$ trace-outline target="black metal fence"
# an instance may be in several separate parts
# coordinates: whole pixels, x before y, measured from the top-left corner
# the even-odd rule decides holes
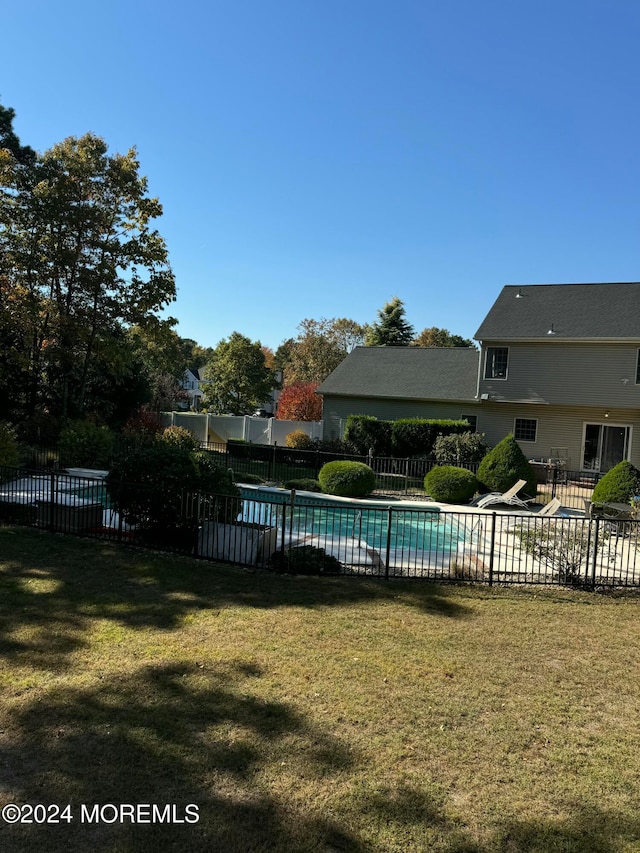
[[[56,531],[159,548],[220,562],[276,570],[314,571],[385,578],[410,577],[443,582],[462,581],[495,584],[559,584],[587,588],[640,586],[640,521],[611,521],[583,516],[542,517],[533,513],[503,513],[487,511],[444,511],[437,507],[378,501],[332,501],[323,496],[300,495],[262,487],[244,489],[241,498],[190,493],[159,496],[139,487],[106,487],[105,480],[62,473],[0,468],[0,520]],[[295,556],[303,553],[304,559],[298,564]]]
[[[224,443],[203,442],[201,448],[215,455],[220,465],[233,470],[236,479],[248,478],[252,481],[278,485],[301,480],[316,480],[324,463],[336,460],[360,461],[370,466],[376,474],[376,494],[394,496],[424,496],[424,476],[439,463],[433,458],[401,458],[331,452],[319,449],[299,450],[276,445],[263,445],[237,441]],[[538,498],[541,503],[558,496],[564,507],[580,510],[584,509],[584,501],[590,499],[594,487],[601,476],[598,472],[568,471],[557,466],[538,464],[534,467],[538,481]],[[78,460],[61,454],[54,447],[44,448],[29,448],[28,469],[55,471],[78,464]],[[460,464],[477,474],[478,464]]]

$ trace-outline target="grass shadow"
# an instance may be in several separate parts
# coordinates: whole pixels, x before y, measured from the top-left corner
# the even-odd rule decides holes
[[[179,629],[188,614],[202,610],[216,610],[230,606],[243,606],[263,609],[285,607],[327,608],[364,602],[391,601],[419,609],[428,615],[461,618],[469,611],[448,587],[417,581],[388,581],[339,577],[325,578],[276,575],[260,570],[253,571],[87,539],[81,539],[18,528],[0,527],[0,656],[24,661],[35,667],[62,666],[64,658],[83,645],[92,620],[99,618],[133,628]]]
[[[152,667],[85,689],[61,688],[50,691],[43,699],[27,703],[7,718],[0,751],[0,765],[3,769],[0,802],[71,804],[74,821],[53,826],[4,826],[2,832],[2,851],[44,850],[53,851],[108,850],[277,851],[341,849],[362,853],[367,849],[352,832],[300,804],[274,794],[270,783],[281,762],[298,762],[301,774],[327,776],[349,770],[355,758],[344,743],[311,725],[285,703],[263,701],[251,696],[247,678],[261,677],[231,665],[201,670],[189,662],[165,667]],[[141,804],[174,805],[182,823],[87,822],[82,820],[81,804]],[[198,823],[185,824],[185,806],[197,805]]]

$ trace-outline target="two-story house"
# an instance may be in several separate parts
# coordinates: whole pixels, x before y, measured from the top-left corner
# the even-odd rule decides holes
[[[194,368],[187,368],[180,383],[181,388],[186,392],[187,399],[182,407],[193,411],[199,411],[203,395],[202,384],[202,369]]]
[[[359,347],[318,388],[324,399],[325,436],[335,436],[349,414],[369,414],[388,419],[404,417],[467,417],[493,446],[511,431],[529,459],[564,459],[567,469],[604,472],[625,458],[640,468],[640,283],[505,286],[475,335],[481,351],[461,349],[448,351],[413,348],[370,348],[366,356]],[[469,370],[476,369],[474,394],[469,393]]]

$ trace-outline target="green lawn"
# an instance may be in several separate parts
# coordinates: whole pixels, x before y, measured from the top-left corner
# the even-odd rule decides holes
[[[640,851],[640,668],[638,599],[554,590],[469,588],[342,578],[281,577],[17,528],[0,527],[0,801],[71,805],[72,823],[18,827],[0,823],[0,851],[219,851],[223,853],[342,851],[433,851],[437,853],[585,851]],[[181,818],[186,804],[198,805],[198,824],[82,824],[80,804],[157,804],[174,803]]]

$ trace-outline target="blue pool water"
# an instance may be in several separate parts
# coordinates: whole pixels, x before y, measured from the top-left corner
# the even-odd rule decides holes
[[[377,551],[384,552],[387,548],[395,552],[434,551],[448,553],[457,549],[458,543],[464,541],[465,531],[456,519],[433,510],[403,508],[402,504],[380,507],[369,502],[342,504],[320,496],[296,494],[292,518],[289,493],[247,489],[242,486],[243,506],[243,520],[281,528],[286,503],[286,523],[296,533],[304,532],[321,537],[324,541],[337,543],[349,539],[364,543]]]

